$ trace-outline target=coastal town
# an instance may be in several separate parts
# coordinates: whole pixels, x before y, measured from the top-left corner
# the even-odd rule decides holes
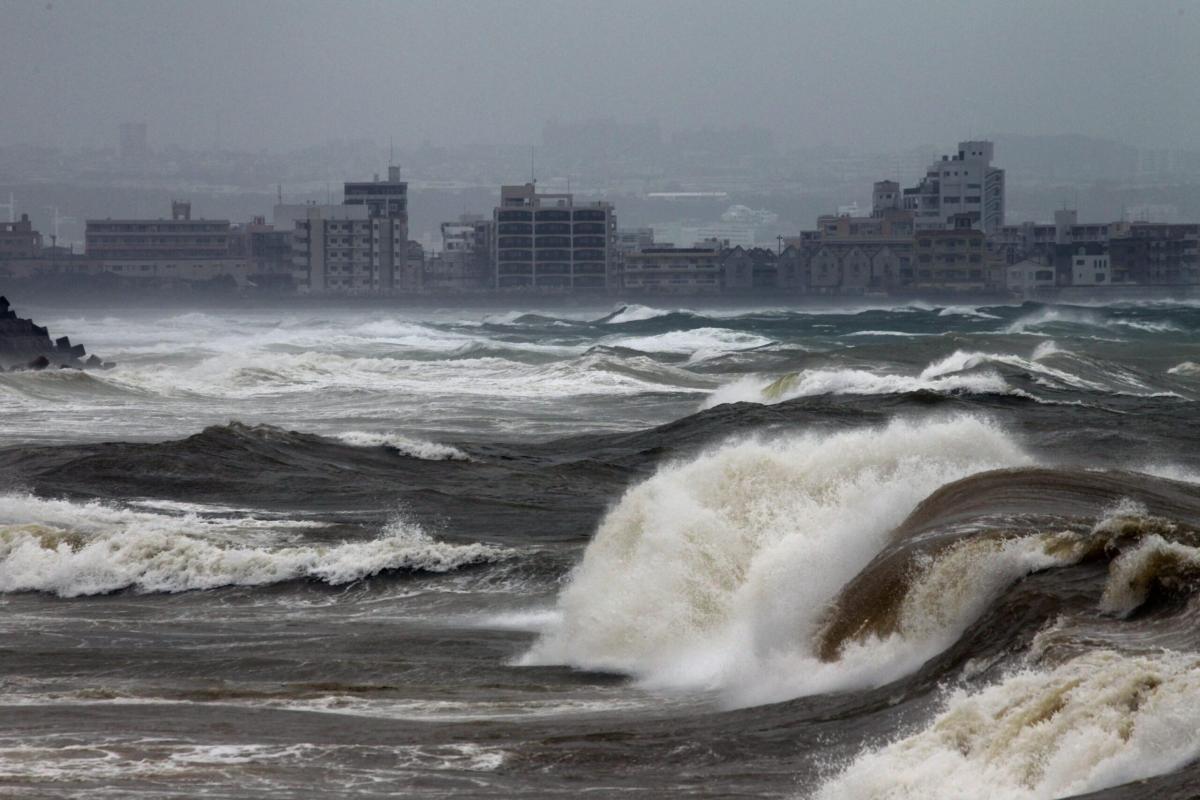
[[[1055,209],[1052,221],[1014,221],[1006,211],[1006,176],[990,140],[970,140],[932,162],[910,186],[889,178],[873,182],[870,208],[847,205],[817,217],[812,224],[765,245],[741,234],[737,221],[766,212],[735,205],[723,217],[729,224],[704,227],[621,227],[617,203],[547,188],[536,181],[500,186],[498,203],[441,222],[439,241],[419,241],[410,236],[410,202],[421,202],[395,164],[367,180],[344,181],[341,201],[285,203],[281,193],[271,212],[243,221],[207,218],[186,197],[175,200],[156,218],[87,218],[82,248],[61,245],[9,202],[10,221],[0,224],[0,277],[26,281],[91,282],[127,290],[186,291],[208,286],[261,294],[402,297],[525,295],[667,294],[713,296],[843,297],[988,296],[1031,299],[1190,293],[1200,287],[1200,223],[1141,219],[1135,213],[1118,220],[1081,220],[1074,208]]]

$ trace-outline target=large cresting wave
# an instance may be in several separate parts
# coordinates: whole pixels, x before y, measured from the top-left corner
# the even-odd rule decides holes
[[[560,663],[631,674],[654,686],[720,690],[731,704],[742,705],[883,683],[919,665],[946,642],[940,629],[848,649],[836,663],[823,659],[816,643],[824,614],[841,589],[884,547],[892,530],[931,492],[950,482],[984,470],[1030,463],[1030,459],[1010,436],[989,421],[963,416],[926,422],[895,421],[883,428],[728,443],[687,463],[671,464],[628,492],[607,515],[558,601],[560,619],[548,628],[523,660],[528,664]]]

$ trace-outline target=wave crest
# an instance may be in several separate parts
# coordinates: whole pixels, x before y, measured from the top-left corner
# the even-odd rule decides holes
[[[176,516],[117,508],[99,503],[75,504],[64,501],[44,501],[25,495],[0,497],[0,592],[44,592],[66,597],[101,594],[128,589],[140,592],[178,592],[219,587],[260,585],[300,579],[312,579],[335,585],[353,582],[388,571],[448,572],[470,565],[501,560],[506,554],[502,549],[482,544],[458,545],[437,541],[416,526],[397,519],[387,525],[377,538],[365,541],[305,542],[279,534],[298,525],[292,521],[225,518],[205,519],[192,514]],[[317,523],[299,523],[304,528]]]
[[[629,491],[606,517],[559,600],[561,621],[541,637],[524,659],[525,663],[558,663],[630,673],[653,684],[723,689],[733,703],[758,702],[877,681],[894,666],[867,658],[855,669],[823,669],[813,644],[822,609],[886,542],[890,532],[922,498],[944,483],[997,465],[1027,463],[1027,455],[997,427],[977,419],[966,417],[946,421],[918,423],[896,421],[881,429],[728,444],[689,463],[671,465]]]

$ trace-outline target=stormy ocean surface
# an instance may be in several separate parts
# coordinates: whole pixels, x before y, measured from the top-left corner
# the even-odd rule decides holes
[[[18,797],[782,797],[820,800],[950,798],[1186,798],[1200,790],[1200,304],[944,306],[748,310],[628,306],[565,310],[384,312],[379,310],[27,312],[120,365],[109,372],[0,373],[0,795]]]

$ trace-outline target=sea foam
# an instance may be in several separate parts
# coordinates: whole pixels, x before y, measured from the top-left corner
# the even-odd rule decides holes
[[[918,423],[895,421],[884,428],[729,443],[686,463],[668,465],[626,493],[603,522],[557,602],[561,620],[551,625],[522,660],[527,664],[561,663],[633,674],[650,686],[719,690],[731,706],[883,683],[907,671],[927,648],[905,649],[903,658],[888,650],[896,641],[833,664],[819,660],[814,642],[824,611],[842,588],[883,547],[892,529],[929,493],[946,483],[986,469],[1029,463],[1022,449],[998,427],[973,417]]]
[[[298,538],[295,532],[316,523],[252,518],[204,518],[192,514],[178,516],[125,509],[97,502],[78,504],[60,500],[43,500],[26,495],[0,495],[0,592],[40,591],[66,597],[100,594],[126,589],[142,592],[176,592],[236,585],[260,585],[298,579],[313,579],[334,585],[348,583],[391,570],[447,572],[472,564],[504,559],[504,550],[486,544],[452,544],[435,540],[417,526],[398,519],[385,526],[376,538],[362,541],[313,542]]]
[[[1051,669],[1026,669],[980,691],[957,690],[948,696],[940,713],[927,728],[881,747],[864,750],[847,768],[815,792],[815,800],[1039,800],[1078,795],[1172,771],[1200,756],[1200,730],[1194,722],[1200,703],[1200,659],[1171,652],[1142,656],[1095,650]]]

